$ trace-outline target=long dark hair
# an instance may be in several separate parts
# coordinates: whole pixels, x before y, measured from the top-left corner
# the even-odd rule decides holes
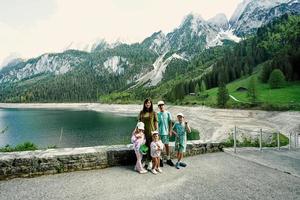
[[[150,98],[146,98],[144,101],[143,107],[143,111],[142,109],[143,113],[150,112],[150,113],[153,112],[153,104],[151,99]],[[149,100],[151,102],[151,106],[150,106],[149,110],[147,109],[145,105]]]

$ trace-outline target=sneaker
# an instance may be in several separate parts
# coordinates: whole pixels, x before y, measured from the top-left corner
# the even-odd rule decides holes
[[[160,173],[162,173],[162,169],[161,168],[157,168],[156,171]]]
[[[180,169],[180,163],[178,161],[175,166],[177,168],[175,169]]]
[[[157,171],[154,169],[152,169],[151,172],[156,175],[157,175]]]
[[[174,164],[170,158],[169,161],[168,159],[166,163],[171,166],[174,166]]]
[[[147,169],[150,171],[151,169],[152,171],[152,162],[149,162]]]
[[[163,161],[164,160],[160,159],[160,167],[163,167]]]
[[[186,167],[188,165],[185,163],[181,162],[178,164],[182,167]]]
[[[148,172],[148,171],[144,169],[138,172],[141,174],[144,174]]]

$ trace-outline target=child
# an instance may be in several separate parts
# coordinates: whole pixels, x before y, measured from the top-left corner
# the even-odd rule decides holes
[[[142,122],[138,122],[136,127],[132,134],[131,141],[133,143],[133,147],[136,155],[137,161],[136,160],[135,170],[139,172],[140,174],[147,173],[147,170],[144,169],[142,165],[142,158],[143,156],[140,150],[141,145],[145,144],[146,140],[145,141],[145,136],[143,132],[144,130],[144,123]]]
[[[157,113],[158,119],[158,128],[160,136],[160,138],[162,141],[164,145],[166,152],[166,157],[165,157],[167,161],[166,163],[171,166],[174,166],[174,164],[171,159],[170,157],[169,142],[169,138],[172,134],[172,120],[171,113],[165,110],[165,105],[164,101],[160,101],[158,102],[159,112]],[[160,167],[163,167],[163,162],[164,161],[160,160]]]
[[[188,122],[184,120],[184,116],[182,113],[178,113],[177,116],[178,121],[176,122],[175,123],[173,127],[174,133],[176,135],[175,144],[175,151],[177,151],[177,158],[178,160],[175,166],[178,169],[180,169],[180,165],[182,167],[186,167],[187,165],[181,161],[183,157],[183,154],[186,150],[186,146],[187,136],[186,132],[190,133],[191,131],[190,126],[189,128]]]
[[[162,151],[164,146],[162,142],[159,138],[159,134],[158,131],[153,131],[152,134],[152,141],[150,146],[151,150],[152,164],[152,168],[151,172],[156,175],[158,171],[159,172],[162,173],[162,171],[160,167],[160,159],[161,151]]]

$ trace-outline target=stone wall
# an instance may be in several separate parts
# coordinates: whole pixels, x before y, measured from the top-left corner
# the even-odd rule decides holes
[[[95,147],[73,148],[52,149],[20,152],[0,153],[0,180],[2,180],[19,177],[32,177],[42,175],[52,174],[82,170],[99,169],[112,166],[125,165],[133,165],[135,162],[135,155],[131,145],[116,145],[114,146],[99,146]],[[222,151],[223,149],[222,145],[218,143],[203,143],[192,141],[194,142],[188,142],[185,156],[190,156],[207,153]],[[171,156],[175,158],[174,143],[171,143]]]

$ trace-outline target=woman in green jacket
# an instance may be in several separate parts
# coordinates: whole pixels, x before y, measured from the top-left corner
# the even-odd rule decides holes
[[[150,145],[152,141],[152,133],[150,132],[157,130],[158,126],[157,114],[153,109],[153,104],[151,99],[150,98],[146,98],[143,105],[143,110],[141,110],[138,117],[138,121],[142,122],[145,124],[145,128],[144,132],[146,139],[146,144],[150,150]],[[150,152],[149,150],[147,154],[146,165],[148,165],[148,169],[150,169],[152,168],[151,163],[151,159]]]

